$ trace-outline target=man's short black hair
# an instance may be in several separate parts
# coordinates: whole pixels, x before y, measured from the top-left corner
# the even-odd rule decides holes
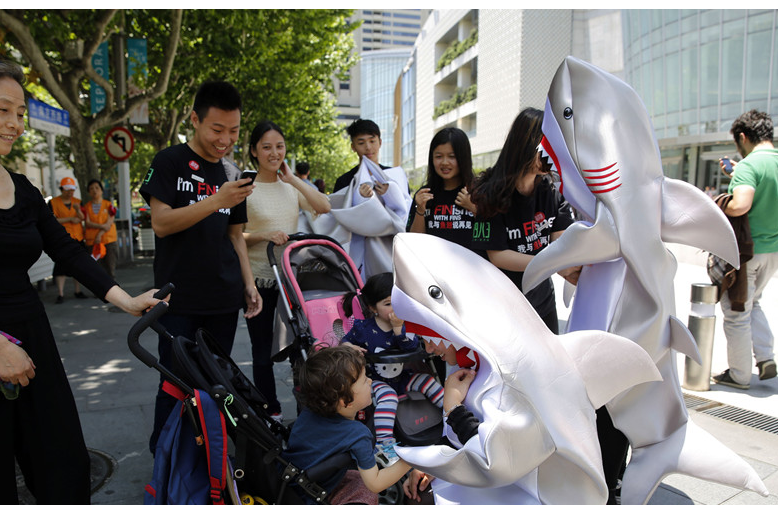
[[[774,131],[773,123],[769,114],[752,109],[751,111],[744,113],[733,122],[730,132],[737,142],[741,132],[753,144],[758,144],[764,141],[773,141]]]
[[[309,173],[310,172],[310,168],[309,163],[305,162],[300,162],[298,163],[297,163],[295,168],[295,172],[300,175],[305,175]]]
[[[358,118],[347,127],[347,132],[352,140],[357,136],[365,134],[374,135],[380,138],[381,136],[380,129],[376,123],[371,120],[367,119]]]
[[[225,111],[242,110],[242,103],[240,94],[236,88],[230,83],[222,81],[207,81],[200,85],[195,97],[193,109],[200,121],[206,118],[209,108],[214,107]]]

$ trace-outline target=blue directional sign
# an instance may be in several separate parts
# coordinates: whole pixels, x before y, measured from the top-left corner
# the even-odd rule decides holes
[[[66,136],[70,136],[69,117],[69,113],[65,110],[57,108],[31,98],[28,104],[28,115],[30,127],[48,132]]]

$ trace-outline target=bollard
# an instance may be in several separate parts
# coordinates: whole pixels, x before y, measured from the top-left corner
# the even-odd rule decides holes
[[[703,364],[699,365],[689,357],[685,358],[684,388],[695,391],[710,391],[710,383],[714,336],[715,330],[715,305],[717,301],[718,286],[712,284],[694,283],[691,289],[691,310],[688,322],[688,327],[697,344],[701,358]]]

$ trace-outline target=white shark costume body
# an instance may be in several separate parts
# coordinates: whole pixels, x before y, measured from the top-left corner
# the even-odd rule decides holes
[[[314,220],[308,219],[299,231],[310,231],[335,238],[344,248],[361,272],[364,281],[374,274],[391,271],[392,239],[396,233],[404,231],[412,199],[408,192],[407,176],[401,167],[395,167],[383,170],[364,155],[358,170],[349,186],[330,195],[331,209],[330,213],[322,215]],[[386,193],[380,196],[375,193],[368,199],[360,195],[358,190],[359,184],[375,182],[388,183],[389,187]]]
[[[689,420],[677,375],[676,350],[699,361],[698,349],[686,326],[676,318],[673,281],[677,263],[663,242],[683,243],[712,252],[734,265],[738,265],[738,250],[730,224],[708,196],[690,184],[663,176],[660,155],[651,121],[640,98],[625,82],[587,63],[568,56],[557,71],[550,88],[544,116],[542,150],[549,157],[560,177],[560,192],[588,220],[572,224],[565,233],[531,261],[523,276],[523,290],[527,291],[552,274],[568,266],[583,265],[567,330],[600,329],[626,337],[640,345],[652,358],[664,380],[637,385],[606,404],[615,426],[627,436],[632,447],[632,456],[623,479],[621,495],[622,505],[644,505],[664,476],[671,473],[681,473],[768,495],[766,488],[753,469],[729,449]]]
[[[451,242],[427,234],[399,233],[394,240],[395,285],[392,294],[392,306],[398,317],[433,331],[459,349],[466,347],[477,353],[478,371],[463,403],[481,422],[477,435],[462,445],[452,433],[449,437],[458,449],[440,445],[425,447],[396,447],[397,453],[410,464],[434,476],[433,487],[437,504],[489,505],[524,504],[572,505],[603,505],[609,493],[605,482],[595,424],[595,409],[634,384],[660,379],[648,354],[629,340],[601,331],[578,332],[562,337],[552,334],[517,287],[497,268],[471,251]]]

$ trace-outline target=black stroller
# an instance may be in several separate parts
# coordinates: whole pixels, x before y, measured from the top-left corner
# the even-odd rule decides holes
[[[231,468],[222,489],[211,489],[211,503],[240,504],[235,488],[249,495],[260,497],[270,505],[300,505],[304,502],[297,493],[289,489],[288,484],[293,483],[318,503],[328,504],[327,492],[316,483],[339,469],[349,465],[352,460],[348,454],[340,454],[306,471],[302,471],[280,456],[288,437],[288,428],[270,417],[265,400],[257,389],[232,360],[204,330],[197,330],[194,341],[181,336],[172,336],[157,320],[167,309],[167,303],[161,302],[137,321],[128,334],[128,344],[133,354],[145,364],[159,371],[176,390],[183,392],[181,415],[186,412],[187,432],[192,431],[196,445],[203,445],[203,439],[207,438],[194,398],[198,396],[204,400],[203,392],[213,399],[218,407],[227,433],[234,445],[234,456],[227,465]],[[168,370],[139,343],[140,334],[149,327],[163,337],[171,340],[174,357],[172,370]],[[160,290],[160,299],[172,290],[172,285]],[[155,470],[162,451],[158,449]],[[205,446],[200,457],[205,458]]]

